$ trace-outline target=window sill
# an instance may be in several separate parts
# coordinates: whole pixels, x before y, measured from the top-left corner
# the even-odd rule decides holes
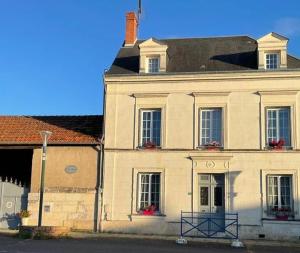
[[[264,150],[271,151],[292,151],[293,149],[293,147],[289,147],[275,148],[268,146],[267,145],[264,149]]]
[[[203,151],[222,151],[225,149],[222,147],[210,147],[202,146],[198,146],[197,149]]]
[[[167,216],[162,214],[150,215],[137,214],[133,214],[131,215],[131,219],[132,221],[143,220],[164,220],[166,217]]]
[[[152,151],[159,150],[163,149],[159,146],[155,147],[145,147],[139,146],[138,145],[137,150],[147,150]]]
[[[264,224],[289,224],[300,225],[300,219],[293,219],[285,220],[281,220],[274,218],[263,218],[262,220]]]
[[[264,70],[267,71],[276,71],[281,69],[279,67],[275,68],[269,68],[265,67]]]
[[[145,73],[145,74],[152,75],[156,75],[161,73],[161,71],[154,72],[150,72],[148,71],[146,72]]]

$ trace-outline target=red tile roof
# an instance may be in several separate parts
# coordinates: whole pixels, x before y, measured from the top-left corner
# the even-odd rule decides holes
[[[39,132],[44,130],[51,131],[52,134],[49,140],[49,144],[99,144],[102,133],[102,116],[0,116],[0,145],[13,145],[42,144],[41,136]]]

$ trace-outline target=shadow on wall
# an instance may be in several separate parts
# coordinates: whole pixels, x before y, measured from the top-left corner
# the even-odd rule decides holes
[[[6,225],[4,226],[8,228],[9,229],[17,229],[20,224],[20,218],[15,214],[10,214],[6,213],[6,215],[5,213],[1,219],[0,217],[0,223],[5,223],[3,224],[7,223],[7,227]]]
[[[249,206],[232,211],[239,213],[239,233],[241,239],[258,239],[260,238],[270,240],[299,240],[300,230],[299,222],[278,220],[274,217],[269,219],[262,219],[261,215],[262,211],[260,206]],[[135,217],[131,222],[131,218],[125,220],[107,221],[103,221],[103,228],[104,232],[130,233],[135,234],[162,235],[180,235],[180,211],[178,211],[178,216],[171,218],[167,216],[165,217]],[[203,237],[203,235],[194,228],[188,224],[184,224],[184,232],[190,229],[193,229],[191,235],[197,237]],[[229,226],[227,229],[232,232],[236,229],[235,223],[233,226]],[[197,218],[192,221],[195,227],[199,224]],[[224,233],[220,231],[220,238],[224,236]],[[228,220],[225,224],[231,223],[233,221]]]
[[[4,212],[2,211],[3,214],[2,215],[0,218],[0,228],[2,222],[2,226],[3,228],[3,224],[5,228],[12,229],[17,229],[19,226],[21,221],[18,215],[18,213],[22,210],[27,210],[27,206],[28,204],[27,199],[28,193],[26,188],[25,190],[26,194],[25,192],[20,198],[21,200],[22,201],[18,202],[16,196],[15,198],[15,202],[11,201],[10,200],[15,197],[5,197],[3,203],[2,204],[6,206],[7,206],[8,203],[13,203],[14,206],[10,212]],[[2,210],[6,208],[4,207],[2,207]],[[20,205],[18,204],[16,203],[20,203]],[[1,209],[0,212],[1,214]]]
[[[234,210],[234,198],[237,197],[237,193],[234,189],[235,181],[237,178],[241,173],[241,171],[232,171],[224,174],[228,174],[229,184],[229,193],[230,199],[229,206],[229,210]]]

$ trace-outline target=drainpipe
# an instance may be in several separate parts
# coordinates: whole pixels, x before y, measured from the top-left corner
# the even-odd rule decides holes
[[[104,173],[104,152],[105,132],[105,121],[106,101],[106,93],[105,74],[106,70],[104,70],[104,73],[102,77],[103,79],[103,110],[102,131],[102,135],[100,145],[100,164],[98,174],[98,184],[97,189],[98,193],[97,204],[98,204],[97,211],[96,228],[97,232],[102,232],[102,221],[103,201],[103,191],[104,185],[103,181]]]
[[[103,159],[103,145],[102,147],[103,135],[100,142],[100,147],[99,145],[96,149],[98,153],[97,156],[97,161],[98,159],[97,166],[97,173],[98,179],[97,177],[96,196],[96,206],[95,204],[96,223],[94,228],[95,232],[99,232],[100,231],[101,215],[101,210],[102,192],[102,183]]]

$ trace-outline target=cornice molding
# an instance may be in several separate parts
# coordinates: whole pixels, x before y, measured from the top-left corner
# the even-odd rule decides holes
[[[232,92],[228,91],[224,91],[220,92],[214,91],[204,91],[202,92],[194,92],[191,94],[195,97],[204,96],[227,96]]]
[[[190,156],[190,159],[194,161],[194,160],[198,161],[196,160],[221,160],[228,161],[232,159],[234,157],[231,155],[223,155],[214,154],[210,155],[200,155]]]
[[[238,72],[204,73],[190,73],[158,74],[152,75],[148,74],[124,75],[106,75],[105,80],[106,84],[130,84],[139,83],[137,84],[146,83],[160,83],[164,82],[168,83],[177,82],[181,82],[188,83],[186,82],[209,81],[244,80],[262,80],[291,79],[300,78],[300,70],[299,69],[295,70],[273,71],[264,71],[242,72],[236,73]]]
[[[260,96],[267,95],[297,95],[299,91],[300,90],[267,90],[263,91],[258,91],[258,93]]]
[[[138,98],[147,98],[162,97],[166,97],[171,93],[136,93],[132,94],[133,97]]]

